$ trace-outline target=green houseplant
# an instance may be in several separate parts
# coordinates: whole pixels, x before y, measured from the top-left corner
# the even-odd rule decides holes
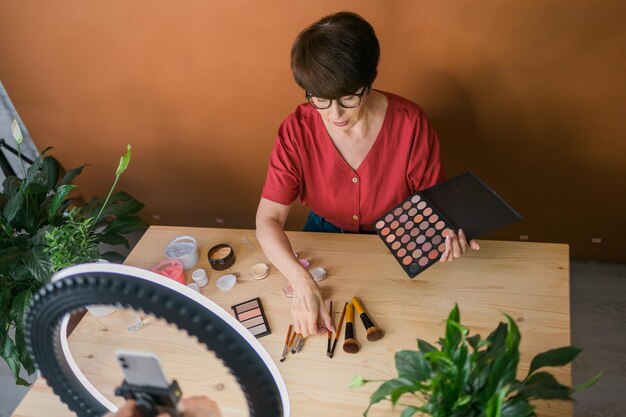
[[[418,338],[418,351],[404,350],[395,353],[395,360],[398,377],[383,382],[370,398],[370,403],[364,413],[366,417],[371,406],[384,400],[390,401],[393,406],[399,404],[405,407],[399,416],[428,415],[434,417],[525,417],[536,415],[530,400],[538,399],[551,400],[572,400],[571,393],[591,387],[599,378],[599,374],[590,381],[574,389],[560,384],[553,375],[540,369],[549,366],[563,366],[574,360],[581,350],[571,346],[550,350],[539,354],[532,360],[528,374],[521,380],[516,379],[519,359],[519,345],[521,337],[517,326],[513,319],[506,314],[507,323],[501,323],[484,341],[479,334],[468,337],[468,329],[461,325],[459,309],[456,304],[446,322],[445,338],[439,338],[440,349]],[[353,388],[375,381],[367,380],[357,375],[352,382]],[[411,399],[409,404],[399,401],[408,397]]]
[[[137,214],[144,205],[124,192],[108,195],[108,204],[97,197],[80,208],[69,195],[76,186],[71,183],[76,176],[80,175],[85,165],[65,171],[57,160],[48,154],[51,148],[46,148],[27,170],[21,160],[20,145],[23,137],[15,120],[13,130],[21,165],[21,177],[10,176],[5,179],[0,197],[0,355],[7,363],[19,385],[29,385],[19,374],[22,367],[29,375],[35,371],[34,366],[26,350],[23,335],[23,316],[32,294],[48,281],[52,273],[58,266],[54,267],[47,251],[46,233],[54,233],[55,228],[63,226],[74,216],[75,222],[95,216],[92,239],[99,243],[130,245],[123,235],[147,227]],[[121,258],[115,252],[110,252],[99,255],[113,261]],[[11,336],[10,329],[15,329],[15,335]]]

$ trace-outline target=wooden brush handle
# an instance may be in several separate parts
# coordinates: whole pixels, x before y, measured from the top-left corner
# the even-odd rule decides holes
[[[352,299],[352,303],[354,306],[366,329],[368,329],[372,327],[374,327],[374,325],[370,319],[365,312],[363,306],[358,298],[354,297]]]
[[[347,304],[346,308],[345,329],[345,340],[352,339],[354,339],[354,308],[352,304]]]

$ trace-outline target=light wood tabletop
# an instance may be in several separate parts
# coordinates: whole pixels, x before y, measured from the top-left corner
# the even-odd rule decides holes
[[[307,338],[301,352],[279,362],[290,318],[290,300],[282,294],[283,277],[272,265],[270,275],[264,280],[253,280],[248,271],[257,262],[268,262],[252,230],[151,226],[127,259],[125,264],[148,269],[164,259],[163,251],[168,242],[180,235],[191,235],[197,240],[200,252],[198,267],[207,270],[209,284],[201,292],[230,313],[230,306],[257,297],[261,298],[272,333],[259,340],[277,364],[288,388],[293,417],[323,416],[344,417],[360,416],[367,406],[369,396],[377,387],[376,382],[357,389],[348,388],[353,375],[362,375],[365,379],[381,380],[395,377],[394,352],[403,349],[415,349],[418,337],[433,343],[444,333],[444,321],[455,302],[459,305],[462,322],[472,333],[479,332],[485,336],[509,313],[517,322],[522,334],[520,376],[528,370],[530,360],[536,353],[570,344],[569,281],[569,253],[567,245],[521,242],[479,241],[481,248],[452,263],[435,265],[413,279],[409,279],[377,236],[367,235],[287,232],[298,257],[310,260],[311,268],[322,266],[329,275],[320,284],[325,298],[334,300],[334,323],[338,321],[343,304],[353,296],[359,296],[373,321],[386,332],[378,342],[367,342],[361,321],[355,323],[356,335],[362,349],[352,356],[341,349],[342,335],[333,360],[326,357],[326,335]],[[225,417],[248,415],[243,395],[234,379],[216,358],[187,334],[162,321],[147,317],[142,329],[134,333],[127,332],[118,312],[102,319],[87,314],[69,338],[72,354],[87,378],[112,402],[121,403],[111,392],[123,380],[113,355],[117,348],[154,351],[158,354],[168,377],[177,379],[185,395],[207,395],[220,403]],[[20,416],[65,416],[72,415],[40,377],[13,415]],[[229,243],[238,257],[233,267],[225,271],[212,271],[207,260],[208,249],[217,243]],[[538,416],[572,416],[572,404],[564,402],[538,402]],[[238,283],[226,293],[215,286],[217,278],[228,271],[239,275]],[[394,410],[384,402],[371,408],[370,417],[399,416],[401,408]],[[571,385],[571,370],[569,366],[551,370],[561,383]],[[190,283],[192,270],[185,271]]]

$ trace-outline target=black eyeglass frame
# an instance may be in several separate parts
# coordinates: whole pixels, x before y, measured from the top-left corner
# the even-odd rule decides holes
[[[320,110],[324,110],[329,108],[332,106],[332,102],[336,100],[341,107],[349,109],[359,107],[362,101],[362,98],[370,88],[370,87],[365,86],[361,92],[352,94],[349,96],[355,96],[359,98],[359,100],[357,104],[353,106],[347,106],[342,103],[341,98],[335,99],[329,99],[329,104],[325,107],[319,107],[313,103],[312,98],[316,96],[308,92],[305,93],[305,97],[309,104],[316,109]]]

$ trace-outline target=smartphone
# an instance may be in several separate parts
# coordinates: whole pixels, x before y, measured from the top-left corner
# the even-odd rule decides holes
[[[166,378],[161,366],[158,356],[151,352],[118,350],[114,353],[124,374],[125,379],[128,384],[141,387],[148,387],[164,389],[168,389],[170,385]]]

